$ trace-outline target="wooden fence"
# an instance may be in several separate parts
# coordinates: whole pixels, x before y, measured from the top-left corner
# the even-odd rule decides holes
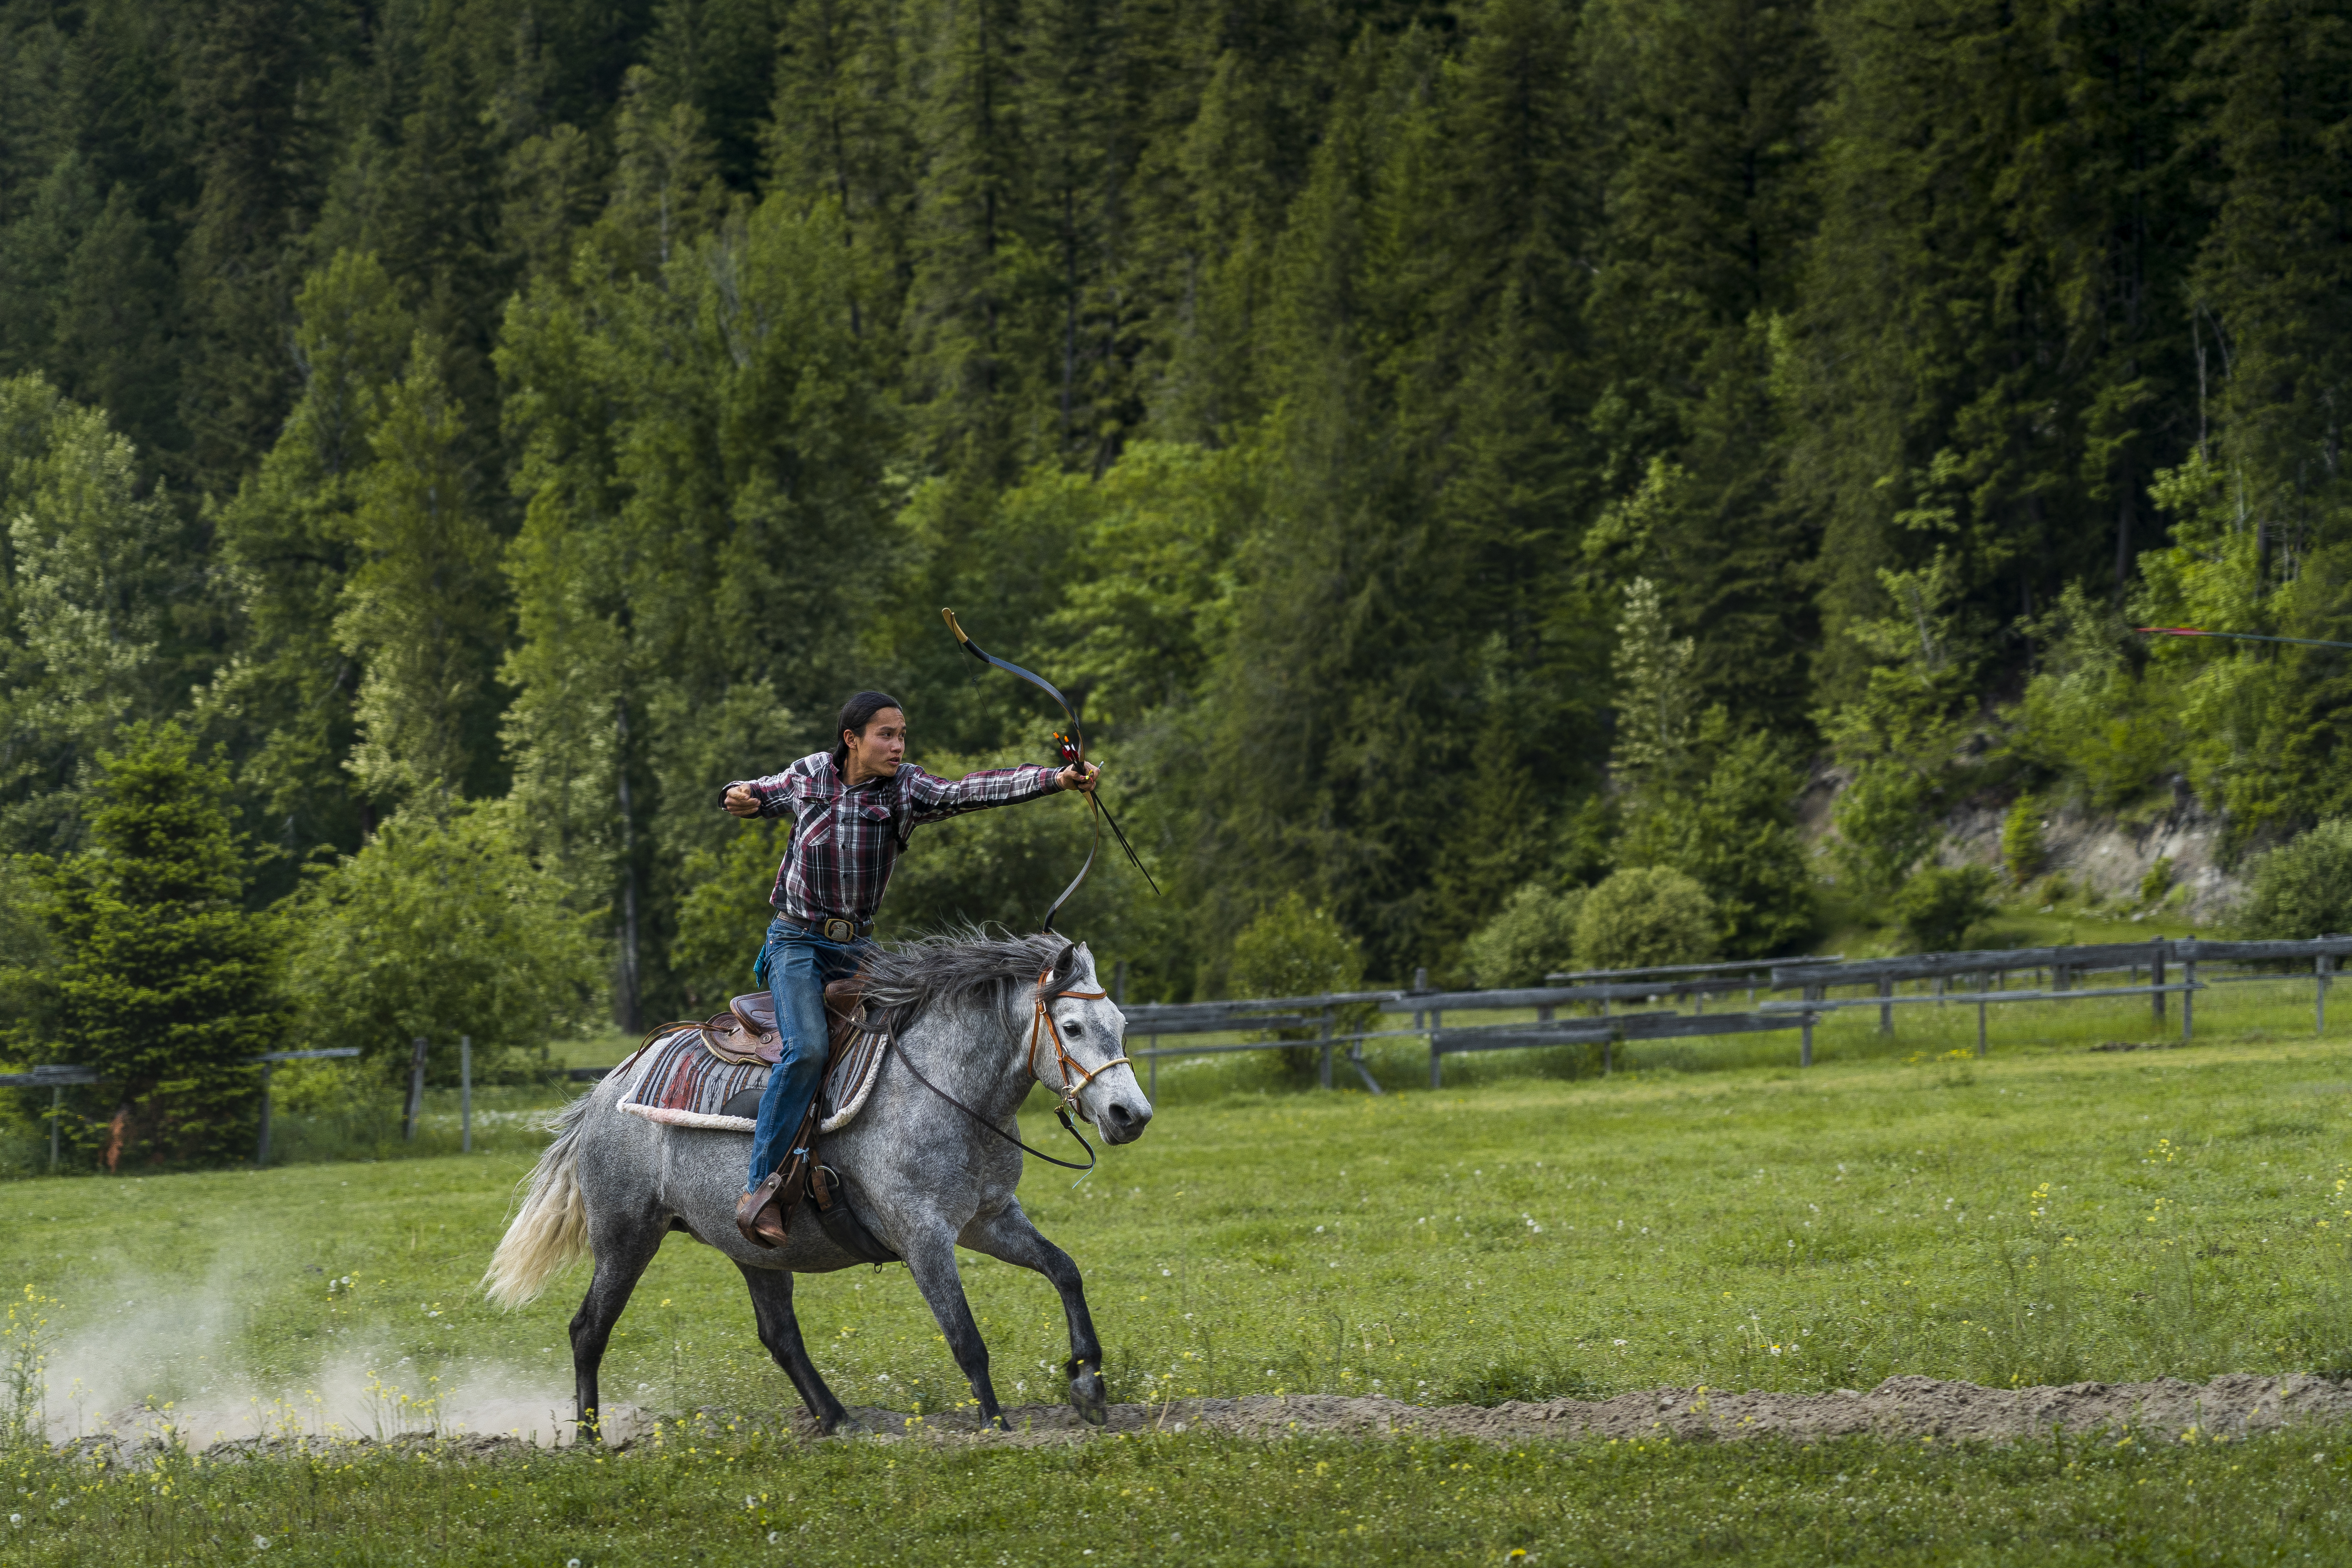
[[[1773,1032],[1799,1033],[1798,1064],[1812,1065],[1814,1026],[1830,1012],[1876,1007],[1881,1034],[1893,1034],[1895,1007],[1932,1004],[1977,1007],[1977,1055],[1987,1052],[1989,1008],[2005,1004],[2147,996],[2156,1020],[2167,1017],[2167,997],[2178,995],[2181,1040],[2193,1037],[2195,994],[2213,985],[2279,979],[2306,964],[2315,985],[2315,1029],[2324,1033],[2327,994],[2340,960],[2352,955],[2352,935],[2302,942],[2232,942],[2159,939],[2140,942],[1921,954],[1874,960],[1801,957],[1555,974],[1541,987],[1452,992],[1430,990],[1423,970],[1412,988],[1176,1004],[1124,1004],[1124,963],[1116,967],[1113,990],[1126,1014],[1130,1058],[1147,1062],[1148,1091],[1156,1100],[1160,1059],[1309,1047],[1318,1052],[1320,1087],[1332,1088],[1335,1066],[1344,1060],[1373,1095],[1383,1092],[1362,1052],[1367,1041],[1412,1038],[1427,1044],[1430,1088],[1441,1088],[1444,1056],[1488,1051],[1597,1044],[1608,1071],[1619,1043]],[[0,1076],[0,1087],[51,1088],[50,1164],[56,1167],[63,1087],[100,1081],[87,1067],[51,1065]],[[267,1162],[270,1137],[269,1075],[278,1061],[357,1057],[356,1047],[273,1053],[249,1059],[265,1068],[257,1163]],[[421,1103],[425,1041],[419,1039],[412,1060],[404,1132],[414,1139]],[[1339,1031],[1340,1015],[1370,1006],[1379,1016],[1410,1016],[1410,1026]],[[463,1146],[470,1150],[470,1040],[460,1041]],[[1533,1020],[1448,1026],[1447,1016],[1532,1010]],[[1162,1045],[1163,1040],[1223,1034],[1291,1035],[1241,1042]],[[1745,992],[1748,1010],[1707,1012],[1708,1000]],[[2086,975],[2125,975],[2124,984],[2077,986]],[[568,1079],[593,1082],[610,1068],[571,1068]],[[2009,978],[2028,973],[2034,984],[2011,990]],[[1927,993],[1899,994],[1904,984],[1929,984]],[[1687,1002],[1692,1011],[1659,1010],[1659,1004]],[[2214,973],[2216,965],[2234,965],[2253,973]],[[1865,988],[1867,995],[1832,994]]]
[[[2195,993],[2215,984],[2280,979],[2283,965],[2308,966],[2315,984],[2315,1028],[2324,1031],[2326,997],[2337,963],[2352,952],[2352,935],[2304,942],[2229,942],[2159,939],[2143,942],[1921,954],[1874,960],[1805,957],[1556,974],[1542,987],[1447,993],[1426,989],[1424,971],[1413,988],[1184,1004],[1125,1005],[1131,1058],[1145,1061],[1153,1099],[1160,1058],[1312,1047],[1319,1052],[1321,1087],[1332,1088],[1335,1064],[1344,1060],[1375,1095],[1382,1091],[1361,1052],[1368,1040],[1414,1038],[1427,1042],[1430,1087],[1440,1087],[1446,1055],[1581,1044],[1601,1046],[1605,1072],[1620,1042],[1782,1031],[1799,1033],[1798,1065],[1811,1066],[1814,1027],[1828,1013],[1876,1006],[1882,1034],[1893,1034],[1895,1007],[1927,1004],[1975,1005],[1979,1056],[1987,1050],[1988,1009],[2004,1004],[2147,996],[2156,1018],[2165,1019],[2168,996],[2179,995],[2182,1040],[2193,1037]],[[1339,1032],[1340,1011],[1370,1005],[1383,1015],[1411,1015],[1411,1026]],[[1290,1031],[1293,1037],[1217,1044],[1163,1045],[1187,1036]],[[1532,1009],[1534,1020],[1448,1026],[1447,1016]],[[1707,1012],[1708,1000],[1745,992],[1748,1010]],[[2126,974],[2125,984],[2078,987],[2081,976]],[[2223,965],[2259,966],[2259,973],[2215,973]],[[1906,983],[1928,983],[1929,993],[1898,994]],[[1660,1003],[1690,1003],[1688,1013],[1655,1010]],[[2011,990],[2010,977],[2028,973],[2034,984]],[[1865,996],[1832,994],[1861,988]]]
[[[52,1104],[47,1119],[49,1123],[48,1165],[54,1171],[59,1161],[59,1124],[62,1118],[62,1091],[65,1087],[94,1084],[103,1081],[97,1070],[79,1065],[53,1064],[36,1066],[24,1073],[0,1074],[0,1087],[28,1088],[52,1088]],[[286,1061],[359,1057],[359,1047],[336,1047],[269,1053],[247,1058],[249,1063],[262,1067],[261,1105],[256,1163],[265,1163],[270,1145],[272,1113],[271,1083],[276,1064]]]

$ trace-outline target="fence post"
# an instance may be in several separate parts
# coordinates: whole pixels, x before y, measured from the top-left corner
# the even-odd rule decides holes
[[[461,1152],[471,1153],[470,1124],[471,1095],[470,1063],[470,1035],[461,1035],[460,1068],[461,1084]]]
[[[2189,1043],[2193,1031],[2193,1008],[2194,988],[2196,984],[2197,962],[2193,957],[2183,961],[2183,984],[2189,988],[2182,991],[2181,1016],[2181,1037],[2183,1044]]]
[[[1430,1086],[1433,1090],[1439,1089],[1442,1081],[1441,1055],[1436,1030],[1436,1016],[1434,1013],[1417,1008],[1413,1014],[1413,1026],[1417,1031],[1428,1024],[1428,1042],[1430,1053]],[[1415,994],[1428,991],[1428,971],[1425,965],[1415,969],[1412,988]]]
[[[1894,981],[1890,978],[1881,978],[1876,987],[1878,994],[1882,999],[1879,1014],[1879,1034],[1884,1037],[1892,1036],[1894,1032],[1893,1007],[1890,1001],[1885,999],[1891,998],[1894,993]]]
[[[2162,988],[2166,984],[2167,960],[2167,944],[2161,938],[2153,942],[2149,969],[2152,986],[2156,988],[2151,994],[2153,1020],[2160,1025],[2164,1021],[2166,1011],[2166,994]]]
[[[275,1063],[266,1060],[262,1064],[259,1124],[255,1162],[257,1166],[265,1166],[270,1152],[272,1110],[272,1083]]]
[[[1987,1004],[1980,990],[1978,1005],[1977,1035],[1977,1056],[1980,1058],[1985,1058],[1987,1046]]]
[[[1812,1064],[1813,1030],[1816,1015],[1807,1011],[1803,1016],[1801,1029],[1801,1068],[1809,1068]],[[1807,987],[1809,993],[1812,988]]]
[[[404,1142],[415,1142],[420,1118],[427,1044],[426,1037],[419,1037],[415,1038],[404,1119]]]
[[[1321,1010],[1318,1036],[1320,1043],[1320,1058],[1319,1068],[1320,1087],[1327,1091],[1333,1088],[1332,1070],[1334,1047],[1331,1039],[1333,1029],[1332,1007],[1327,1004]]]

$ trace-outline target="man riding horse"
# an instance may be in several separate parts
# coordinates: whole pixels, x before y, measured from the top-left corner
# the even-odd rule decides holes
[[[948,781],[904,761],[908,722],[896,699],[870,689],[853,696],[839,710],[835,748],[802,758],[781,773],[727,784],[721,806],[740,818],[791,816],[793,826],[770,900],[776,911],[755,962],[754,975],[772,994],[782,1052],[760,1101],[745,1191],[738,1202],[735,1223],[746,1240],[763,1247],[781,1247],[809,1151],[788,1147],[819,1088],[828,1053],[824,984],[856,973],[895,863],[916,826],[1066,790],[1094,791],[1097,771],[1091,763],[985,770]]]

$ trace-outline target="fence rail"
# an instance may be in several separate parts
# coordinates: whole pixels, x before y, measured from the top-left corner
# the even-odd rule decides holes
[[[1815,1026],[1833,1012],[1877,1007],[1882,1034],[1892,1034],[1897,1006],[1975,1005],[1978,1056],[1988,1051],[1988,1009],[2001,1005],[2148,996],[2155,1020],[2165,1019],[2167,997],[2179,996],[2181,1040],[2193,1038],[2195,994],[2214,985],[2295,978],[2279,966],[2308,964],[2315,989],[2315,1029],[2324,1033],[2327,998],[2339,961],[2352,956],[2352,934],[2296,942],[2233,942],[2194,939],[1934,953],[1856,961],[1802,957],[1633,970],[1569,972],[1546,977],[1564,984],[1482,991],[1433,991],[1423,971],[1409,988],[1173,1004],[1124,1005],[1131,1058],[1145,1062],[1154,1100],[1160,1059],[1309,1047],[1319,1055],[1319,1084],[1331,1089],[1335,1066],[1344,1060],[1374,1095],[1383,1092],[1362,1052],[1365,1042],[1412,1038],[1426,1042],[1431,1088],[1442,1087],[1444,1057],[1497,1050],[1598,1044],[1604,1071],[1613,1070],[1615,1047],[1629,1042],[1775,1032],[1799,1033],[1799,1066],[1811,1066]],[[48,1063],[0,1077],[0,1088],[50,1088],[50,1165],[56,1167],[63,1089],[102,1081],[94,1068]],[[359,1056],[356,1047],[270,1053],[248,1059],[264,1069],[257,1163],[266,1163],[270,1147],[270,1077],[278,1062]],[[425,1041],[419,1039],[412,1057],[404,1136],[415,1139],[421,1108]],[[1377,1015],[1411,1015],[1411,1027],[1341,1029],[1342,1013],[1370,1007]],[[470,1152],[471,1040],[460,1037],[462,1147]],[[1446,1017],[1502,1011],[1534,1011],[1534,1020],[1449,1026]],[[1161,1044],[1203,1035],[1281,1032],[1290,1037],[1218,1043]],[[1707,1013],[1706,998],[1745,989],[1751,994],[1749,1010]],[[2076,976],[2128,972],[2128,984],[2077,987]],[[1688,999],[1692,1012],[1612,1010],[1619,1004],[1656,1005]],[[2263,973],[2199,975],[2200,965],[2263,965]],[[577,1067],[563,1075],[572,1081],[597,1082],[613,1069]],[[2032,987],[2010,989],[2007,978],[2023,972],[2038,977]],[[1896,994],[1896,984],[1933,982],[1933,993]],[[1757,993],[1791,992],[1796,999],[1752,1001]],[[1832,990],[1862,986],[1867,996],[1832,996]],[[1590,1016],[1560,1017],[1561,1009],[1593,1008]],[[1950,983],[1965,976],[1975,988],[1954,991]],[[1113,990],[1124,991],[1124,964]]]
[[[1861,960],[1808,957],[1550,974],[1545,986],[1465,992],[1431,991],[1420,976],[1410,989],[1194,1003],[1125,1005],[1131,1058],[1148,1062],[1149,1091],[1156,1100],[1160,1059],[1307,1046],[1320,1053],[1319,1083],[1330,1089],[1336,1062],[1346,1061],[1375,1095],[1382,1091],[1361,1051],[1365,1041],[1419,1037],[1427,1043],[1431,1087],[1440,1087],[1444,1056],[1492,1050],[1599,1043],[1610,1071],[1616,1044],[1632,1041],[1783,1031],[1800,1032],[1799,1066],[1811,1066],[1814,1026],[1832,1012],[1877,1007],[1881,1034],[1893,1034],[1895,1008],[1932,1004],[1977,1007],[1977,1054],[1988,1050],[1988,1010],[2007,1004],[2147,996],[2156,1020],[2165,1020],[2167,997],[2179,996],[2182,1041],[2193,1037],[2195,994],[2213,985],[2293,978],[2274,966],[2308,963],[2315,986],[2315,1028],[2325,1031],[2326,998],[2339,961],[2352,954],[2352,935],[2305,941],[2235,942],[2190,939],[1934,953]],[[1412,1017],[1412,1027],[1339,1031],[1339,1012],[1367,1005]],[[1293,1037],[1212,1045],[1162,1044],[1192,1035],[1289,1030]],[[1447,1026],[1446,1014],[1535,1010],[1536,1021]],[[1691,1012],[1612,1012],[1612,1005],[1686,1000],[1695,1004]],[[1748,1011],[1706,1013],[1707,997],[1748,991]],[[2128,984],[2078,987],[2077,976],[2128,973]],[[2265,965],[2271,973],[2212,974],[2210,965]],[[1933,982],[1932,994],[1897,994],[1898,984]],[[2022,972],[2036,976],[2032,987],[2010,989],[2008,978]],[[1832,990],[1869,986],[1868,996],[1831,996]],[[1561,1019],[1559,1010],[1594,1008],[1597,1016]],[[1794,999],[1756,1001],[1772,992],[1799,992]],[[1958,978],[1972,982],[1971,990],[1951,989]]]

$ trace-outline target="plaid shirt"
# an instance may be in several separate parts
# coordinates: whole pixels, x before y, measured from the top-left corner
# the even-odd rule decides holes
[[[971,773],[958,780],[941,779],[911,763],[901,763],[895,776],[845,787],[829,752],[802,758],[782,773],[740,782],[760,801],[761,816],[793,816],[796,821],[772,893],[772,904],[789,920],[807,923],[835,916],[865,922],[872,919],[912,827],[988,807],[1031,799],[1057,790],[1056,769],[1038,764]]]

